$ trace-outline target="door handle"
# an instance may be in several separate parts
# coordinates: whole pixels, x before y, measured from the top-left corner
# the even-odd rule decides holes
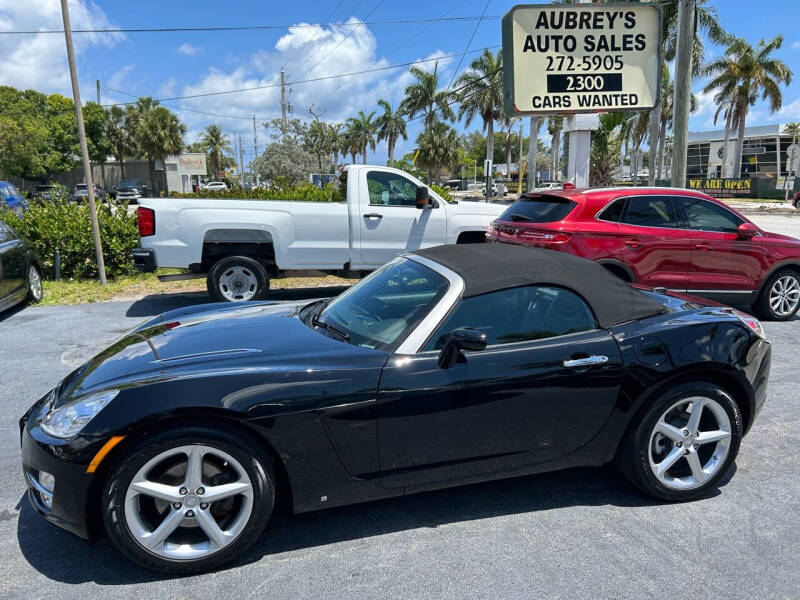
[[[706,243],[699,243],[701,244],[696,244],[695,247],[697,250],[704,251],[708,251],[712,248]]]
[[[565,360],[563,362],[563,366],[569,368],[575,368],[603,364],[608,362],[608,357],[604,355],[593,355],[588,357]]]
[[[641,242],[635,239],[631,239],[629,240],[625,240],[625,245],[631,248],[636,249],[641,248]]]
[[[363,215],[364,218],[371,219],[382,219],[383,215],[378,213],[368,213]]]

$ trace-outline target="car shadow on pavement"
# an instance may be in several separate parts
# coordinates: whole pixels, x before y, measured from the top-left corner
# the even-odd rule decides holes
[[[186,292],[185,293],[163,294],[155,294],[146,296],[133,302],[126,312],[126,317],[145,317],[154,316],[172,310],[200,304],[209,304],[214,302],[205,292]],[[266,301],[287,301],[324,298],[336,296],[346,290],[350,286],[323,286],[321,287],[295,288],[274,289],[267,294]]]
[[[580,468],[452,488],[403,497],[295,515],[284,509],[276,512],[259,541],[238,560],[220,570],[231,569],[294,551],[421,528],[435,528],[442,525],[527,513],[535,520],[537,512],[576,506],[597,506],[636,507],[657,506],[664,503],[643,494],[631,486],[611,467]],[[173,579],[172,575],[161,575],[144,570],[125,559],[104,534],[95,544],[90,544],[48,523],[37,515],[23,496],[18,525],[18,540],[23,556],[36,570],[52,580],[72,584],[92,581],[102,585],[117,585]],[[725,485],[735,471],[735,467],[720,484]],[[717,496],[720,492],[714,489],[707,497]]]

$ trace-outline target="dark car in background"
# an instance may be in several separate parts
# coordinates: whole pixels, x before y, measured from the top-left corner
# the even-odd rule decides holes
[[[31,199],[40,202],[50,201],[61,186],[54,184],[40,184],[42,185],[37,185],[31,195]]]
[[[112,189],[112,195],[117,202],[127,202],[130,204],[137,204],[139,198],[146,197],[149,188],[138,180],[123,180]]]
[[[73,189],[71,195],[71,200],[74,202],[86,201],[88,197],[88,189],[86,183],[78,183]],[[104,189],[93,183],[95,199],[99,202],[105,202],[109,199]]]
[[[551,190],[546,192],[524,194],[490,225],[486,240],[526,245],[564,252],[597,261],[628,282],[701,296],[735,306],[752,306],[760,318],[779,321],[791,319],[800,307],[800,240],[764,230],[719,200],[697,191],[674,188],[621,188]]]
[[[28,206],[28,202],[14,185],[5,181],[0,181],[0,211],[4,208],[10,209],[18,215],[21,215],[22,211]]]
[[[24,301],[39,302],[43,293],[41,273],[41,267],[39,260],[30,243],[20,237],[9,225],[0,220],[0,312]]]
[[[284,303],[265,302],[201,305],[167,312],[140,325],[76,370],[34,404],[20,420],[22,466],[34,510],[54,524],[91,539],[102,526],[124,555],[148,568],[176,575],[208,570],[237,557],[258,539],[271,517],[277,494],[297,513],[464,484],[573,467],[617,463],[628,479],[645,493],[669,501],[700,499],[727,481],[742,440],[765,403],[771,351],[758,321],[746,314],[698,300],[635,289],[594,262],[565,254],[505,244],[433,246],[398,257],[333,299]]]

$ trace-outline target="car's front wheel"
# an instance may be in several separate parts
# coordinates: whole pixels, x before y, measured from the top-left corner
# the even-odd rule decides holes
[[[145,439],[119,459],[104,487],[103,506],[105,526],[113,542],[128,558],[148,569],[174,574],[186,574],[206,571],[236,558],[257,540],[271,516],[275,498],[274,475],[270,460],[247,436],[235,435],[207,427],[186,427],[160,433]]]
[[[792,269],[780,269],[767,280],[754,307],[759,317],[765,320],[782,321],[791,319],[797,312],[800,307],[800,274]]]
[[[30,264],[28,271],[28,289],[27,300],[33,303],[37,303],[41,301],[43,296],[43,285],[40,271],[36,265]]]
[[[218,260],[210,269],[207,278],[207,288],[210,295],[218,301],[225,301],[232,302],[264,299],[269,289],[269,276],[264,266],[254,259],[243,256],[232,256]]]
[[[660,396],[635,417],[619,449],[617,460],[623,474],[635,485],[648,494],[661,499],[674,501],[695,499],[704,495],[718,484],[728,472],[738,452],[743,432],[742,416],[737,404],[725,390],[715,384],[699,381],[677,385]]]

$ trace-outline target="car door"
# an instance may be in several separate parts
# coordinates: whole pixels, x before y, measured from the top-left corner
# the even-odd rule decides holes
[[[721,205],[703,198],[690,196],[677,196],[676,201],[682,207],[692,240],[691,267],[688,276],[687,288],[691,291],[702,292],[749,292],[757,289],[766,263],[763,246],[759,235],[746,239],[741,239],[737,233],[738,228],[745,220]]]
[[[632,269],[638,284],[656,287],[661,286],[676,290],[685,290],[691,258],[691,237],[683,230],[679,228],[680,222],[678,209],[671,196],[651,195],[641,195],[628,198],[623,216],[620,222],[619,233],[622,243],[620,254],[621,260]]]
[[[418,353],[412,356],[395,356],[388,361],[381,377],[378,405],[379,452],[383,486],[395,488],[463,478],[490,472],[513,469],[570,454],[594,437],[608,418],[618,397],[621,373],[621,356],[616,342],[609,333],[596,327],[593,315],[584,301],[568,289],[543,286],[528,286],[476,296],[461,301]],[[461,327],[473,327],[486,333],[488,345],[484,351],[463,353],[463,359],[447,370],[439,367],[437,359],[447,333]]]
[[[417,185],[410,179],[398,173],[376,170],[366,171],[365,181],[360,182],[361,192],[360,240],[362,261],[367,266],[378,266],[383,264],[404,252],[441,244],[446,241],[446,211],[434,198],[432,209],[416,209],[416,193]]]
[[[0,299],[5,298],[21,290],[24,286],[26,253],[24,244],[8,226],[0,221]]]

